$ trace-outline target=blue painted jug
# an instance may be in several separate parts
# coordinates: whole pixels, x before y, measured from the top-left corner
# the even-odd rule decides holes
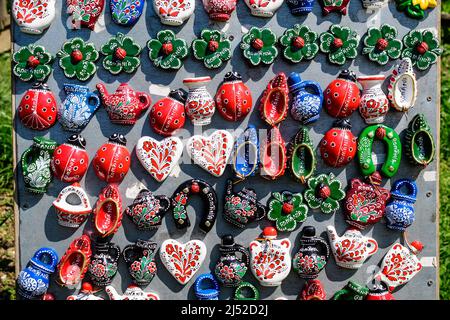
[[[43,294],[45,294],[49,286],[49,278],[50,274],[54,273],[58,260],[58,255],[54,249],[45,247],[36,251],[34,255],[30,260],[25,269],[20,272],[17,281],[17,291],[20,296],[26,299],[40,299]]]
[[[291,115],[295,120],[299,121],[303,124],[313,123],[319,119],[322,108],[323,96],[323,92],[319,84],[314,81],[303,81],[298,73],[292,72],[288,79],[289,91],[293,96],[291,108]]]
[[[402,232],[414,222],[415,218],[415,211],[413,206],[416,201],[418,188],[414,180],[406,179],[400,179],[395,182],[391,190],[391,202],[386,206],[385,213],[385,217],[387,221],[387,227],[393,230],[397,230]]]
[[[286,1],[291,12],[294,15],[308,14],[312,11],[315,1],[316,0],[286,0]]]
[[[84,129],[100,105],[100,98],[94,93],[90,92],[88,87],[80,85],[68,84],[64,84],[64,90],[66,94],[66,97],[58,111],[58,119],[64,129],[73,132],[79,132]]]
[[[237,178],[242,180],[250,176],[254,176],[256,171],[259,167],[259,143],[258,134],[255,125],[249,125],[246,129],[236,140],[234,147],[234,154],[233,169]]]
[[[113,20],[116,24],[126,26],[130,26],[134,25],[142,14],[145,2],[145,0],[110,0],[110,9]]]

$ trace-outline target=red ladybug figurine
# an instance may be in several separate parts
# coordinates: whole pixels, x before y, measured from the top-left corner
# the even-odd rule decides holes
[[[324,102],[325,108],[329,115],[338,118],[345,118],[350,116],[359,106],[361,97],[359,88],[357,85],[357,80],[356,75],[353,71],[343,70],[339,75],[337,79],[334,80],[329,84],[324,93]]]
[[[153,106],[150,113],[150,124],[154,131],[159,134],[165,136],[170,136],[177,130],[183,127],[185,123],[185,105],[187,94],[184,90],[180,89],[170,91],[168,96],[156,102]]]
[[[341,167],[347,165],[355,156],[357,149],[357,138],[352,134],[350,121],[347,119],[340,119],[334,122],[333,128],[326,132],[320,143],[320,152],[323,159],[326,164],[333,167]]]
[[[43,83],[35,83],[32,88],[26,91],[18,107],[18,114],[21,121],[26,128],[37,130],[44,130],[53,126],[57,118],[57,103],[54,95],[47,85]]]
[[[116,134],[111,135],[108,142],[102,145],[97,151],[93,160],[93,168],[98,178],[109,183],[117,183],[121,182],[129,170],[131,159],[130,153],[126,147],[127,140],[123,135],[115,133]]]
[[[225,75],[223,84],[219,88],[215,96],[216,106],[222,117],[229,121],[238,121],[245,117],[252,110],[252,98],[250,89],[242,82],[242,76],[236,72],[229,72]]]
[[[89,161],[88,153],[85,149],[86,145],[86,140],[81,136],[77,134],[72,134],[67,141],[67,142],[57,147],[54,152],[50,165],[54,176],[62,181],[71,183],[80,181],[87,170]]]

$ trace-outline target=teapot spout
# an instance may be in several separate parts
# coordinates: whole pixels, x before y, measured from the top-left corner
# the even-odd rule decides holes
[[[106,292],[111,300],[122,300],[122,297],[118,293],[113,286],[109,285],[105,287],[106,291]]]
[[[334,226],[330,225],[328,226],[327,227],[327,231],[330,242],[333,244],[332,248],[333,246],[334,248],[334,244],[338,241],[339,237]]]
[[[109,97],[109,94],[107,90],[105,85],[101,83],[98,83],[96,86],[97,89],[103,102]]]

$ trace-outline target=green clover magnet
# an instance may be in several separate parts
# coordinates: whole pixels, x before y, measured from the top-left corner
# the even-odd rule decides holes
[[[53,60],[53,57],[43,46],[31,44],[30,45],[22,47],[17,51],[13,55],[13,61],[15,64],[13,69],[13,73],[22,81],[29,81],[33,80],[41,82],[45,81],[48,77],[52,71],[51,64]]]
[[[312,30],[307,26],[296,24],[291,29],[287,29],[284,33],[279,39],[280,45],[284,48],[282,52],[284,58],[294,63],[297,63],[303,60],[310,60],[314,58],[317,54],[319,50],[318,41],[318,34]]]
[[[155,66],[164,69],[180,69],[183,63],[182,61],[188,54],[188,46],[185,40],[176,38],[175,33],[170,30],[162,30],[157,33],[156,39],[152,39],[148,41],[147,46],[149,50],[149,58],[153,62]]]
[[[304,197],[307,204],[311,209],[320,209],[323,213],[327,214],[331,214],[339,209],[340,207],[339,201],[345,198],[345,193],[342,188],[341,183],[338,179],[336,179],[333,173],[328,174],[330,175],[321,174],[308,180],[308,189],[304,192]]]
[[[332,25],[328,32],[323,32],[320,36],[320,50],[324,53],[328,54],[328,58],[331,63],[339,65],[342,65],[346,63],[347,59],[352,59],[356,58],[357,54],[357,49],[359,41],[359,35],[354,31],[347,27],[338,25]]]
[[[278,231],[292,231],[296,228],[297,224],[305,221],[308,213],[308,207],[303,202],[303,198],[300,192],[294,194],[288,191],[283,191],[282,193],[278,192],[273,192],[271,198],[268,203],[268,212],[267,216],[269,220],[276,222],[276,227]]]
[[[262,28],[252,27],[247,33],[243,35],[240,45],[242,51],[245,58],[249,61],[251,65],[256,66],[261,63],[269,65],[273,63],[275,59],[278,55],[278,50],[275,45],[276,45],[276,36],[270,29],[266,28]]]
[[[139,56],[142,50],[142,48],[130,37],[119,32],[116,36],[112,37],[108,42],[101,47],[101,52],[105,57],[103,60],[103,67],[114,75],[118,74],[123,71],[127,73],[134,73],[140,65],[140,61]]]
[[[95,62],[99,57],[99,53],[96,49],[93,43],[86,43],[82,38],[76,37],[65,42],[61,50],[56,54],[59,58],[59,64],[67,78],[76,78],[81,81],[86,81],[96,73],[97,69]]]
[[[366,54],[370,60],[376,62],[381,65],[385,65],[390,59],[398,59],[401,54],[403,46],[402,42],[397,38],[397,32],[396,28],[391,26],[387,24],[383,24],[380,28],[373,27],[369,28],[365,37],[363,41],[364,43],[363,54]]]
[[[192,48],[195,58],[199,60],[202,60],[205,66],[210,69],[215,69],[221,67],[224,62],[230,59],[232,55],[231,48],[231,41],[226,38],[225,34],[219,31],[215,30],[204,29],[201,33],[200,39],[195,39],[192,43]]]

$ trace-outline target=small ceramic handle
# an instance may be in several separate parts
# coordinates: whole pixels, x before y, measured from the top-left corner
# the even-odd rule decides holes
[[[255,286],[250,283],[246,282],[242,282],[236,289],[234,295],[234,300],[259,300],[260,295],[258,290]],[[246,288],[250,289],[253,295],[249,297],[245,297],[242,292],[244,288]]]
[[[407,179],[403,179],[401,180],[397,180],[394,185],[393,188],[393,190],[397,192],[405,195],[415,200],[417,196],[417,187],[415,182],[411,180]],[[406,194],[401,192],[401,190],[404,186],[405,187],[408,189],[408,193]]]
[[[58,262],[58,257],[53,254],[56,254],[52,252],[52,250],[46,248],[42,248],[42,249],[37,251],[32,259],[39,262],[43,265],[49,270],[53,270],[56,266]],[[47,256],[51,259],[48,259],[48,263],[46,263],[46,259],[42,259],[45,254]]]
[[[169,210],[171,206],[171,201],[167,196],[161,195],[159,195],[155,197],[160,201],[161,205],[162,208],[161,208],[163,212],[162,211],[161,218],[165,213],[165,212]]]
[[[109,251],[114,260],[117,262],[120,256],[120,247],[118,245],[114,244],[110,244],[109,247]]]
[[[249,254],[248,250],[244,247],[242,245],[236,244],[235,243],[235,247],[236,251],[241,253],[242,255],[242,259],[243,259],[246,266],[248,267],[250,263]]]
[[[29,154],[33,149],[32,145],[30,148],[26,149],[23,153],[21,158],[22,170],[23,172],[27,172],[28,170],[28,164],[29,166],[28,159]]]
[[[126,263],[130,263],[134,258],[136,256],[134,252],[132,251],[130,252],[128,251],[134,249],[135,245],[133,244],[130,245],[128,245],[123,249],[122,254],[123,257]]]
[[[87,101],[88,105],[90,105],[95,110],[99,107],[100,103],[100,99],[97,94],[90,92],[87,95]],[[94,103],[89,103],[92,102]]]
[[[348,290],[346,289],[342,289],[338,291],[333,295],[333,300],[340,300],[341,296],[344,296],[349,294]]]
[[[256,219],[254,220],[258,221],[262,219],[266,216],[267,212],[266,206],[258,202],[256,203],[257,209],[257,210],[255,214]]]
[[[372,245],[373,247],[373,249],[369,252],[368,253],[369,257],[370,256],[377,252],[378,248],[378,244],[376,240],[371,238],[368,238],[367,248],[368,247],[369,249]]]
[[[323,247],[325,249],[326,255],[326,260],[328,260],[330,256],[330,250],[329,246],[327,242],[321,238],[318,238],[319,242]]]
[[[308,80],[304,81],[302,81],[301,86],[301,87],[306,89],[307,88],[311,88],[316,95],[323,96],[323,92],[320,86],[317,82]]]
[[[147,93],[143,92],[139,92],[137,93],[139,100],[139,106],[141,110],[145,110],[146,109],[150,106],[151,102],[151,98]]]

